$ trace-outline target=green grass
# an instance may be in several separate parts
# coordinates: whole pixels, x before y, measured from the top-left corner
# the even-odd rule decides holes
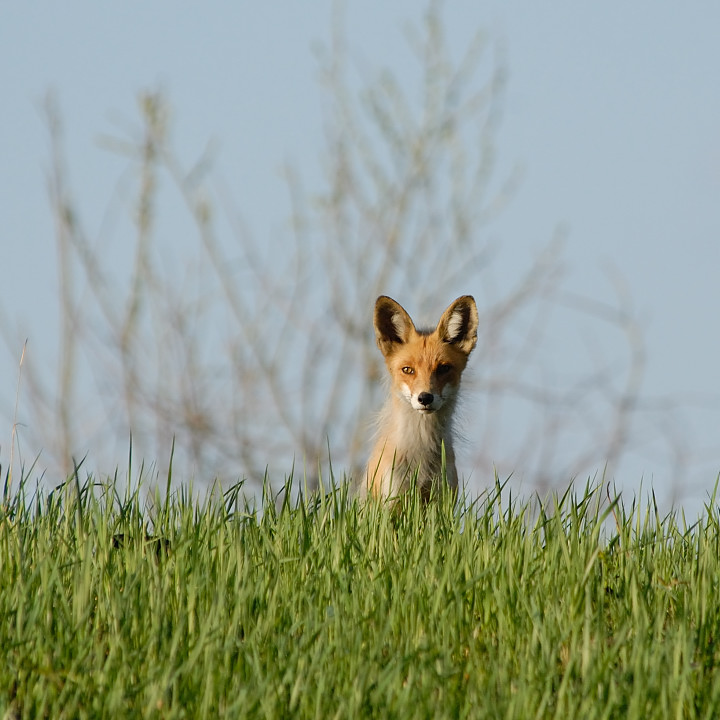
[[[413,496],[400,509],[376,504],[360,508],[342,490],[278,505],[266,498],[257,512],[238,502],[240,487],[202,503],[187,492],[141,501],[139,492],[119,495],[114,482],[95,487],[89,480],[82,488],[75,482],[49,495],[26,498],[23,491],[0,512],[0,717],[43,718],[356,717],[441,718],[712,718],[720,716],[720,515],[712,497],[700,522],[686,528],[676,514],[658,518],[652,504],[599,510],[600,489],[568,494],[552,503],[507,504],[496,486],[467,510],[456,511],[447,497],[423,510]]]

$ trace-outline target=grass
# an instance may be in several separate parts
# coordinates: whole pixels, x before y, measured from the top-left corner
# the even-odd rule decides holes
[[[278,505],[267,494],[256,511],[241,502],[241,486],[200,501],[189,491],[142,500],[139,491],[121,493],[115,481],[96,486],[90,480],[27,499],[24,489],[0,511],[0,718],[390,717],[407,718],[714,718],[720,714],[720,515],[713,495],[700,522],[687,528],[676,513],[660,518],[651,502],[601,510],[601,489],[571,492],[549,504],[508,502],[499,485],[461,512],[445,497],[424,510],[413,495],[398,510],[378,503],[359,508],[342,489]]]

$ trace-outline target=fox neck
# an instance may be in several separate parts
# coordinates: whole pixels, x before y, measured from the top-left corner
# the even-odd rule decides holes
[[[420,445],[427,451],[435,448],[439,454],[443,442],[446,448],[451,447],[452,443],[451,433],[452,427],[452,419],[455,402],[454,398],[449,400],[437,411],[430,413],[423,413],[416,410],[400,394],[395,394],[392,399],[388,415],[396,431],[394,439],[398,449],[406,450]]]
[[[385,453],[394,460],[396,482],[404,483],[409,475],[418,472],[418,482],[422,486],[439,478],[443,470],[447,470],[451,484],[456,484],[452,440],[452,419],[455,402],[454,398],[445,403],[439,410],[433,413],[424,414],[412,408],[405,398],[399,395],[393,395],[385,410],[380,434],[385,437]]]

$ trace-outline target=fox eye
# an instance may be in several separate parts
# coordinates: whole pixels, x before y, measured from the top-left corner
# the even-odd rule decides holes
[[[404,366],[403,368],[402,366],[402,372],[407,375],[411,375],[414,374],[414,370],[412,367],[408,366]]]
[[[437,367],[436,372],[436,376],[441,376],[445,375],[452,370],[452,366],[448,364],[441,364]]]

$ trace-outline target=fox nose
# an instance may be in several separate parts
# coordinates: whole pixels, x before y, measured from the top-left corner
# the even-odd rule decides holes
[[[420,404],[426,407],[432,404],[434,397],[432,393],[422,392],[418,395],[417,399]]]

